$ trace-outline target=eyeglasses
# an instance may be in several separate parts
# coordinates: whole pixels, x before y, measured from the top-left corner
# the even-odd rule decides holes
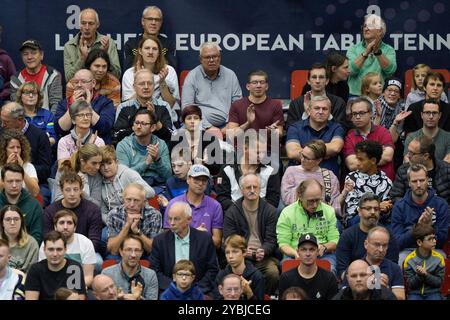
[[[134,125],[139,126],[139,125],[144,126],[152,125],[150,124],[152,123],[148,122],[134,121]]]
[[[439,115],[440,112],[436,111],[423,111],[422,114],[424,114],[424,115],[429,117],[431,116],[435,117]]]
[[[20,221],[20,217],[7,217],[3,219],[5,221],[3,222],[9,223],[13,223],[11,222],[18,223]]]
[[[216,60],[221,56],[217,55],[213,55],[209,56],[202,56],[202,59],[209,61],[210,60]]]
[[[437,240],[435,236],[429,236],[427,237],[426,237],[422,240],[427,241],[436,241]]]
[[[74,80],[70,80],[75,84],[87,84],[91,82],[92,82],[93,79],[87,80],[83,79],[79,80],[72,79]]]
[[[307,205],[310,206],[320,202],[321,201],[323,200],[319,198],[317,199],[312,199],[306,200]]]
[[[147,17],[143,17],[144,20],[151,22],[161,22],[162,20],[161,18]]]
[[[38,95],[38,93],[34,91],[28,91],[26,90],[22,92],[22,95],[29,95],[34,96]]]
[[[387,89],[386,91],[391,94],[395,94],[398,95],[400,94],[400,90],[396,89]]]
[[[261,84],[262,85],[266,84],[268,82],[265,80],[253,80],[249,82],[250,84],[255,85]]]
[[[300,153],[301,158],[302,158],[307,161],[312,161],[317,159],[311,158],[310,158],[306,156],[302,153]]]
[[[418,153],[410,151],[409,149],[407,152],[407,156],[413,157],[411,156],[423,154],[424,153],[419,152]]]
[[[75,115],[76,117],[81,118],[91,118],[93,115],[93,113],[79,113]]]
[[[370,112],[368,111],[362,111],[358,112],[353,112],[352,111],[351,116],[356,118],[357,117],[362,117],[368,113]]]
[[[380,208],[378,207],[373,207],[367,206],[365,207],[361,207],[361,209],[363,209],[367,211],[372,211],[372,210],[376,212],[379,212],[380,210]]]
[[[177,271],[176,276],[181,278],[185,277],[187,278],[192,277],[194,276],[190,273],[178,272]]]

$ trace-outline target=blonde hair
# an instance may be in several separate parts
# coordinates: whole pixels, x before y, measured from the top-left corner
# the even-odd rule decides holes
[[[375,77],[379,77],[381,81],[381,77],[379,73],[373,72],[368,72],[363,78],[361,84],[361,95],[368,95],[369,88],[371,83]]]
[[[428,74],[431,70],[429,66],[425,64],[418,64],[413,68],[412,79],[412,83],[411,85],[412,89],[418,89],[417,85],[415,81],[415,73],[420,69],[426,69],[426,73]]]

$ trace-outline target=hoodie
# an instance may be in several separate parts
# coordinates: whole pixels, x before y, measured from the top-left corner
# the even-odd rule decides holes
[[[22,188],[21,193],[17,202],[18,203],[14,204],[20,208],[24,215],[26,227],[29,234],[40,244],[42,240],[43,236],[42,227],[43,211],[38,201],[26,190]],[[6,196],[4,189],[0,194],[0,207],[11,204],[8,200]]]
[[[160,299],[161,300],[205,300],[204,295],[196,283],[192,283],[194,284],[187,290],[183,292],[180,291],[177,287],[175,282],[172,282],[168,288],[161,294]]]
[[[102,186],[102,192],[101,190],[102,198],[101,208],[102,214],[102,220],[106,225],[106,219],[108,212],[112,210],[114,207],[118,207],[123,204],[122,197],[123,192],[126,186],[131,183],[137,183],[143,186],[145,190],[145,194],[146,199],[150,199],[154,197],[155,193],[152,187],[149,186],[135,170],[131,169],[126,166],[122,164],[118,164],[118,169],[113,181],[108,180],[103,177]]]
[[[441,249],[447,238],[448,234],[449,216],[449,208],[447,202],[442,198],[436,195],[434,189],[428,189],[428,196],[425,202],[420,205],[416,203],[412,200],[412,191],[408,190],[403,198],[395,203],[392,213],[392,218],[391,226],[393,233],[393,235],[397,242],[400,250],[407,248],[416,248],[416,242],[412,235],[412,229],[415,223],[417,223],[421,215],[427,206],[434,209],[435,213],[432,217],[432,225],[435,230],[437,239],[437,247]]]

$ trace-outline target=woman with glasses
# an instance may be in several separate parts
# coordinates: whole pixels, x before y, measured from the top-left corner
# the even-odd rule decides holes
[[[6,205],[0,211],[0,237],[9,243],[11,257],[9,261],[9,266],[27,273],[31,265],[38,261],[38,257],[39,247],[37,241],[32,236],[27,233],[23,213],[16,205]]]
[[[162,45],[158,38],[152,35],[144,35],[139,43],[133,67],[125,71],[122,80],[122,101],[126,101],[135,95],[135,91],[133,87],[134,79],[134,74],[141,69],[147,69],[154,74],[154,87],[153,98],[165,101],[168,105],[172,120],[175,122],[179,119],[175,111],[179,109],[180,98],[178,78],[176,71],[172,66],[168,65],[162,51]]]
[[[44,131],[47,135],[49,139],[51,145],[54,145],[56,141],[56,134],[54,128],[54,115],[47,108],[43,108],[42,104],[43,100],[43,96],[38,84],[34,81],[29,82],[25,82],[20,86],[16,96],[16,102],[20,104],[24,107],[25,117],[28,123]]]
[[[326,144],[321,140],[311,140],[310,142],[306,143],[300,154],[301,160],[301,164],[296,166],[291,166],[287,168],[282,178],[281,185],[281,198],[284,205],[287,206],[298,200],[297,197],[297,189],[300,183],[306,179],[314,179],[320,183],[323,187],[325,202],[334,208],[338,217],[341,216],[340,193],[340,188],[338,179],[332,171],[319,167],[326,154]]]
[[[38,178],[36,170],[33,164],[30,162],[31,158],[30,154],[31,152],[31,148],[27,138],[26,138],[22,132],[15,130],[5,130],[0,137],[0,168],[3,168],[6,164],[15,163],[21,166],[24,170],[24,178],[23,187],[35,197],[39,194],[40,191]],[[3,189],[3,181],[0,181],[0,188]]]
[[[58,166],[65,160],[69,159],[83,145],[91,143],[100,147],[105,145],[104,140],[97,135],[97,132],[92,132],[91,126],[93,111],[89,103],[83,100],[79,100],[70,105],[69,110],[69,114],[74,125],[69,134],[61,138],[58,143],[57,154]]]

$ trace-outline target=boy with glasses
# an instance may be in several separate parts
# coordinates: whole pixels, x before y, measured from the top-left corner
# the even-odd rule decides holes
[[[195,275],[195,267],[193,263],[188,260],[182,259],[175,264],[173,268],[173,281],[170,285],[161,295],[160,300],[205,300],[203,292],[199,288],[197,283],[194,283]]]

